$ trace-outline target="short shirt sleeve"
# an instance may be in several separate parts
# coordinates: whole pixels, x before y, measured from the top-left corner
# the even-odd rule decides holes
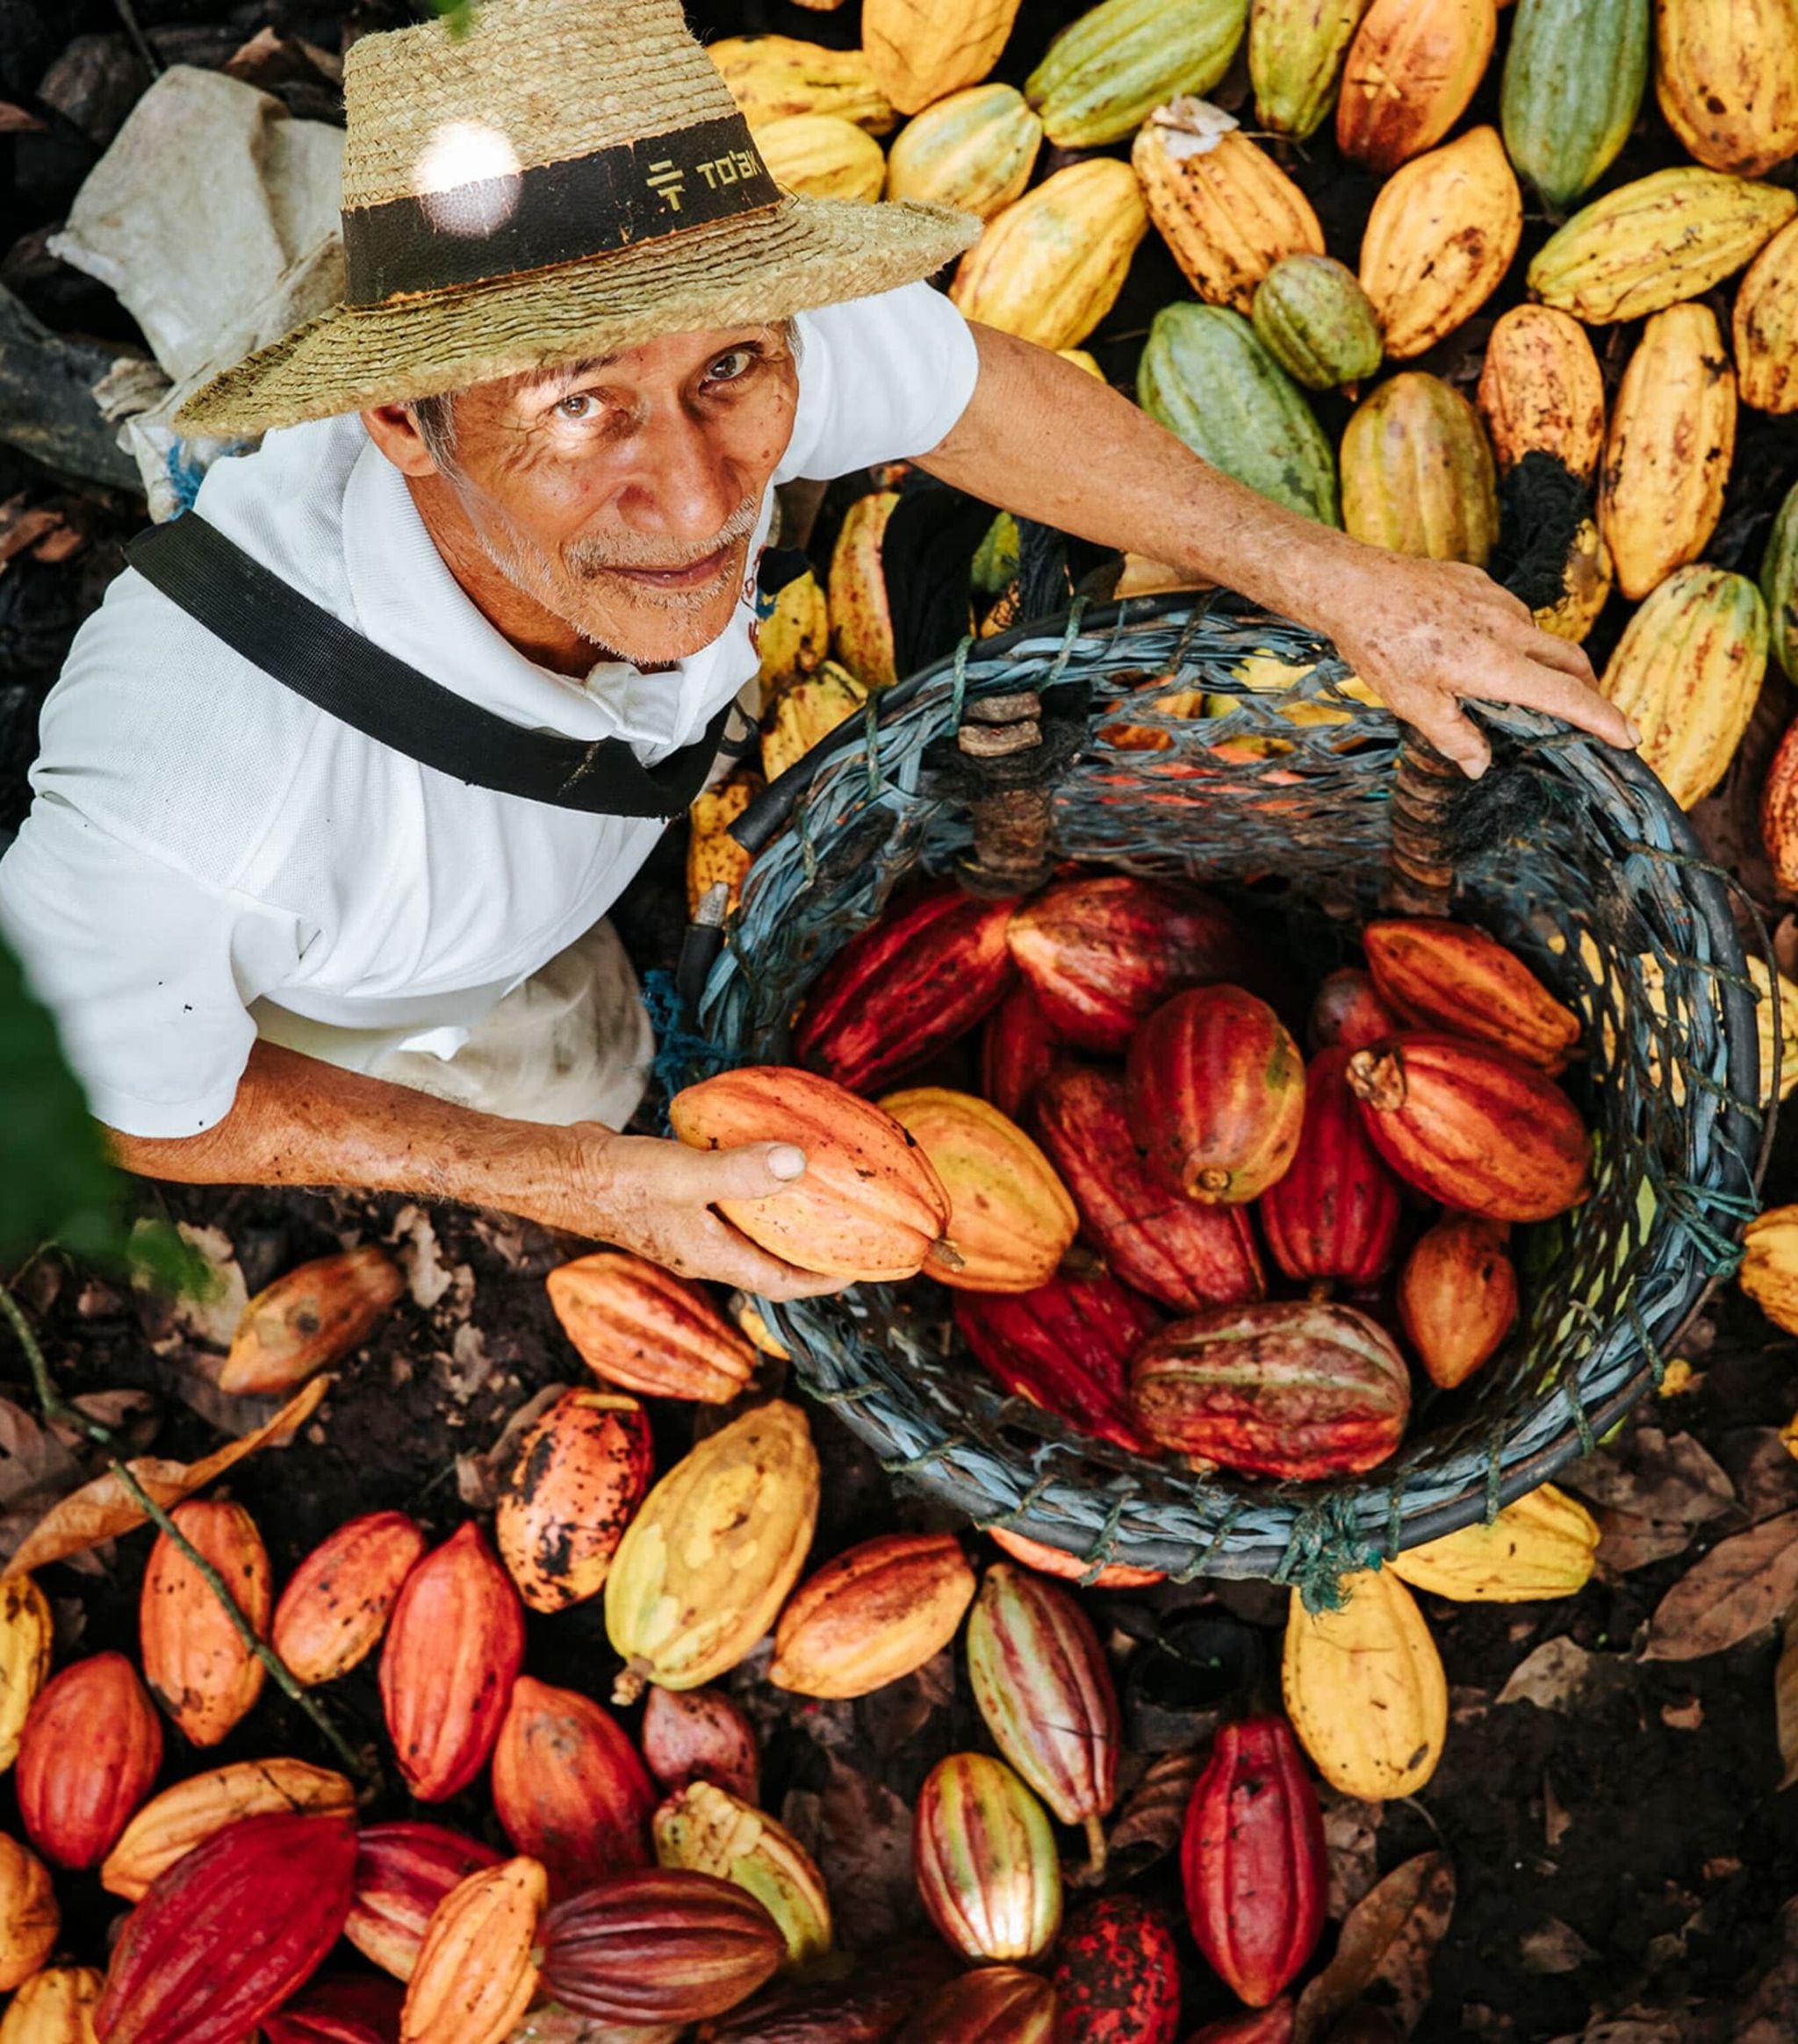
[[[879,463],[917,457],[937,446],[957,424],[972,397],[978,377],[978,353],[968,323],[953,302],[925,282],[917,282],[895,290],[799,315],[799,392],[793,434],[775,480],[803,477],[827,479]]]

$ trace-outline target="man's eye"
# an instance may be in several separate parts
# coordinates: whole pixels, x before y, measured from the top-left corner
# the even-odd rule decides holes
[[[592,416],[595,400],[589,392],[572,393],[558,401],[555,408],[557,416],[577,421],[585,420]]]
[[[735,380],[742,377],[758,358],[754,349],[745,348],[732,350],[716,359],[708,373],[708,380],[717,382]]]

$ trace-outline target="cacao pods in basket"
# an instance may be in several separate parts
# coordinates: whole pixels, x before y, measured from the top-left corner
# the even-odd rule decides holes
[[[554,1612],[600,1594],[625,1528],[649,1490],[653,1450],[648,1417],[634,1397],[574,1390],[556,1401],[521,1436],[496,1508],[494,1531],[500,1557],[525,1602],[536,1611]]]
[[[1559,1598],[1577,1594],[1591,1577],[1600,1531],[1593,1517],[1576,1499],[1545,1483],[1502,1508],[1490,1524],[1475,1524],[1405,1551],[1385,1565],[1413,1587],[1458,1601],[1512,1602]]]
[[[443,1897],[430,1919],[406,1992],[401,2018],[400,2044],[503,2044],[530,2004],[539,1974],[534,1954],[540,1918],[549,1901],[545,1869],[531,1857],[521,1856],[470,1875]]]
[[[328,1537],[301,1562],[276,1605],[271,1631],[273,1648],[297,1681],[310,1686],[331,1681],[359,1664],[378,1643],[400,1587],[428,1545],[423,1529],[407,1514],[385,1510],[354,1518]]]
[[[742,1708],[722,1690],[709,1688],[684,1692],[651,1686],[645,1701],[640,1735],[644,1759],[651,1774],[665,1791],[674,1792],[694,1781],[711,1781],[752,1805],[759,1803],[759,1757],[755,1732]]]
[[[143,1580],[140,1605],[140,1655],[148,1688],[190,1741],[199,1747],[218,1745],[252,1709],[264,1687],[265,1668],[246,1646],[213,1592],[166,1532],[158,1534]],[[270,1563],[260,1535],[248,1512],[235,1503],[190,1500],[176,1506],[170,1516],[180,1532],[223,1579],[240,1610],[258,1637],[267,1637],[273,1599]]]
[[[148,1801],[132,1819],[100,1868],[104,1889],[133,1903],[141,1899],[154,1881],[200,1844],[232,1824],[249,1817],[281,1814],[354,1812],[355,1791],[347,1776],[288,1757],[235,1763],[185,1778]]]
[[[1433,918],[1378,920],[1364,927],[1363,939],[1377,997],[1408,1028],[1440,1031],[1489,1046],[1554,1075],[1563,1069],[1580,1040],[1580,1023],[1514,954],[1481,929]]]
[[[772,726],[762,748],[765,768],[771,780],[867,702],[869,690],[891,687],[896,679],[894,623],[884,565],[885,532],[900,500],[896,489],[878,489],[854,500],[845,515],[830,563],[828,592],[837,663],[827,663],[810,684],[789,687],[776,701]],[[790,757],[780,743],[792,724]]]
[[[1494,1355],[1517,1320],[1519,1284],[1507,1247],[1509,1225],[1473,1215],[1448,1215],[1424,1234],[1408,1256],[1399,1286],[1398,1305],[1401,1325],[1432,1383],[1448,1390],[1464,1381]]]
[[[337,1975],[315,1978],[298,1997],[263,2021],[261,2033],[264,2044],[398,2044],[404,1994],[395,1982],[363,1976]]]
[[[1291,1594],[1283,1658],[1282,1687],[1286,1710],[1299,1740],[1326,1780],[1343,1795],[1374,1801],[1412,1796],[1428,1782],[1440,1760],[1448,1723],[1447,1686],[1440,1656],[1413,1596],[1391,1569],[1351,1574],[1341,1584],[1344,1602],[1338,1610],[1310,1613],[1297,1589]]]
[[[1058,1943],[1053,1977],[1058,2037],[1087,2044],[1174,2044],[1178,2034],[1181,2002],[1179,1958],[1173,1935],[1159,1911],[1133,1894],[1105,1895],[1083,1905],[1068,1921]]]
[[[953,1753],[932,1769],[919,1794],[914,1817],[913,1865],[919,1895],[934,1925],[952,1947],[971,1961],[1031,1961],[1047,1952],[1060,1929],[1062,1881],[1054,1833],[1041,1803],[1009,1766],[985,1754]]]
[[[834,1558],[795,1590],[779,1619],[768,1680],[779,1688],[819,1698],[852,1698],[867,1695],[915,1672],[951,1643],[975,1593],[975,1577],[953,1535],[893,1533],[866,1541]]]
[[[654,1814],[656,1855],[663,1868],[689,1870],[729,1881],[754,1896],[780,1930],[788,1965],[797,1969],[823,1957],[831,1948],[833,1931],[828,1895],[816,1864],[790,1832],[771,1817],[711,1782],[695,1781],[669,1797]]]
[[[1038,1975],[1010,1966],[983,1966],[946,1983],[898,2034],[896,2044],[1056,2044],[1057,1996],[1050,1983]]]
[[[270,1394],[286,1392],[359,1348],[406,1288],[404,1274],[384,1249],[369,1244],[298,1266],[258,1293],[245,1306],[218,1379],[220,1390],[233,1394]]]
[[[718,1314],[703,1290],[628,1252],[600,1251],[558,1266],[545,1279],[550,1302],[560,1323],[583,1360],[602,1381],[643,1395],[726,1404],[738,1394],[756,1367],[753,1348]]]
[[[1111,312],[1149,222],[1137,178],[1127,164],[1106,158],[1092,158],[1061,168],[990,220],[978,242],[960,261],[949,295],[968,318],[1046,348],[1061,349],[1077,347]]]
[[[1032,1106],[1038,1086],[1055,1062],[1059,1042],[1029,982],[1019,982],[1010,991],[986,1020],[982,1044],[982,1090],[1000,1112],[1022,1123]]]
[[[13,1765],[30,1706],[50,1674],[54,1625],[47,1599],[28,1573],[0,1578],[0,1774]]]
[[[1338,1045],[1349,1052],[1384,1041],[1399,1033],[1402,1024],[1378,996],[1370,974],[1351,967],[1340,968],[1326,976],[1316,993],[1307,1026],[1308,1047],[1313,1054]]]
[[[33,1847],[54,1864],[65,1868],[90,1868],[104,1860],[150,1789],[162,1763],[164,1742],[155,1709],[127,1658],[117,1652],[103,1652],[74,1664],[52,1680],[33,1703],[20,1746],[16,1781],[21,1818]]]
[[[35,1973],[19,1987],[0,2022],[0,2044],[97,2044],[92,2016],[103,1989],[103,1976],[93,1968],[61,1965]]]
[[[1090,1575],[1092,1587],[1103,1589],[1147,1588],[1166,1580],[1163,1573],[1118,1564],[1104,1564],[1093,1576],[1089,1565],[1072,1553],[1026,1537],[1008,1528],[996,1525],[987,1528],[988,1534],[1010,1558],[1029,1568],[1060,1580],[1086,1585]]]
[[[708,46],[707,52],[751,127],[803,113],[831,113],[855,122],[874,134],[884,134],[896,124],[895,110],[877,84],[866,53],[859,49],[837,51],[807,40],[772,33],[725,37]]]
[[[1344,1074],[1350,1053],[1339,1043],[1317,1054],[1307,1069],[1304,1120],[1298,1150],[1290,1170],[1262,1196],[1260,1213],[1269,1251],[1284,1273],[1292,1280],[1325,1287],[1335,1281],[1352,1286],[1370,1285],[1382,1277],[1395,1256],[1402,1207],[1402,1191],[1365,1132]]]
[[[1004,1388],[1081,1429],[1138,1453],[1154,1450],[1128,1402],[1129,1367],[1133,1357],[1162,1322],[1152,1306],[1107,1276],[1082,1279],[1058,1278],[1034,1292],[1017,1297],[958,1295],[953,1305],[957,1328],[979,1361]]]
[[[1529,303],[1510,308],[1499,317],[1489,337],[1478,386],[1478,404],[1500,472],[1509,473],[1530,450],[1548,453],[1584,482],[1594,478],[1606,437],[1603,376],[1586,330],[1567,313]]]
[[[492,1782],[496,1815],[515,1851],[542,1863],[557,1896],[574,1891],[603,1875],[651,1861],[647,1825],[656,1801],[654,1787],[627,1733],[601,1705],[578,1692],[555,1688],[520,1673],[492,1756]]]
[[[1336,108],[1336,138],[1343,154],[1384,178],[1446,136],[1470,103],[1491,58],[1497,31],[1497,0],[1371,0],[1347,53]]]
[[[988,220],[1026,190],[1043,140],[1040,120],[1013,86],[990,82],[953,94],[925,109],[896,136],[888,156],[886,195],[889,199],[912,199],[948,205]]]
[[[1420,356],[1474,315],[1502,283],[1521,239],[1522,197],[1496,129],[1484,125],[1406,163],[1377,194],[1368,220],[1360,256],[1360,280],[1381,321],[1385,353],[1397,361]]]
[[[1798,13],[1784,0],[1656,0],[1656,84],[1660,107],[1675,135],[1694,157],[1713,169],[1752,177],[1772,169],[1798,150]]]
[[[32,1852],[4,1832],[0,1832],[0,1992],[18,1987],[43,1967],[55,1945],[61,1928],[61,1912],[48,1870]]]
[[[351,1904],[345,1925],[345,1938],[363,1956],[399,1981],[410,1981],[429,1921],[441,1901],[472,1874],[499,1866],[501,1856],[485,1845],[428,1822],[407,1820],[366,1827],[358,1839]]]

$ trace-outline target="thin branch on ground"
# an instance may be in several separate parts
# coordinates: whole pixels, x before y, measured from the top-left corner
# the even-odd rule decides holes
[[[162,75],[164,68],[138,20],[132,0],[114,0],[115,10],[138,54],[148,69],[153,81]]]

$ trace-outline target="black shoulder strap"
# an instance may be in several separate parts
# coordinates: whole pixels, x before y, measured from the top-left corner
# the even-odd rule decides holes
[[[172,522],[136,536],[125,549],[129,565],[225,644],[308,702],[378,742],[452,778],[503,794],[593,814],[667,819],[680,815],[702,787],[715,760],[733,706],[726,704],[700,739],[655,767],[645,767],[622,739],[587,743],[516,725],[460,696],[381,648],[281,579],[191,510]]]

